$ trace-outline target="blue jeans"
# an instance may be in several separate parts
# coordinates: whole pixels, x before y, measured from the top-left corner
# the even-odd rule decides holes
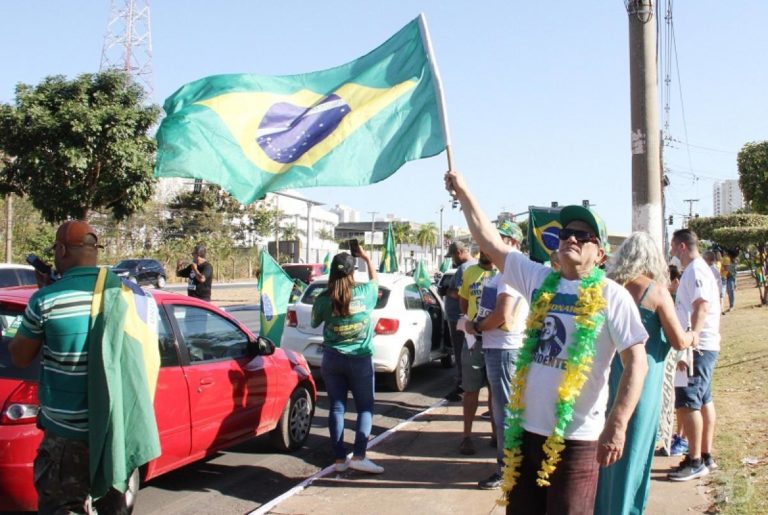
[[[351,390],[358,416],[356,425],[353,455],[361,458],[365,457],[368,440],[372,429],[372,416],[374,404],[374,368],[371,356],[356,356],[344,355],[326,347],[323,356],[321,367],[321,372],[326,388],[330,405],[329,409],[328,424],[333,449],[336,460],[345,460],[347,455],[347,450],[344,444],[344,419],[347,401],[347,394]]]
[[[728,276],[726,280],[726,291],[728,296],[730,309],[734,309],[734,298],[735,280],[735,276]]]
[[[492,400],[493,416],[497,438],[497,471],[501,472],[503,466],[504,448],[504,436],[505,420],[508,413],[506,408],[510,399],[511,382],[515,371],[515,363],[519,349],[508,350],[504,349],[484,349],[485,365]]]

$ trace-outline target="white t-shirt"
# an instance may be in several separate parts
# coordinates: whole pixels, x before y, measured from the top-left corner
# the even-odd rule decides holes
[[[698,299],[702,299],[708,302],[708,308],[703,327],[699,336],[699,349],[709,351],[720,351],[720,334],[719,330],[720,314],[720,290],[711,270],[703,258],[699,257],[687,265],[681,277],[675,300],[676,312],[681,325],[686,329],[692,326],[691,317],[693,310],[693,302]]]
[[[621,352],[636,344],[643,344],[649,336],[642,324],[638,310],[629,292],[612,280],[606,279],[602,291],[607,304],[605,310],[606,318],[595,343],[596,350],[591,369],[574,407],[574,417],[565,432],[565,439],[596,441],[604,427],[608,395],[608,380],[611,362],[616,351]],[[578,298],[579,280],[561,279],[541,333],[539,345],[535,351],[528,375],[523,399],[525,406],[523,428],[532,433],[547,436],[552,432],[555,422],[555,408],[558,398],[558,388],[561,382],[567,359],[567,349],[571,346],[574,330],[574,309]],[[529,300],[550,272],[550,268],[532,261],[518,251],[507,254],[502,278]]]
[[[505,282],[501,281],[501,275],[497,274],[489,280],[483,287],[476,317],[477,322],[489,316],[496,307],[498,299],[504,295],[511,297],[512,306],[512,320],[508,323],[504,323],[499,327],[482,331],[482,345],[484,349],[518,349],[522,346],[529,309],[528,304],[524,297]]]

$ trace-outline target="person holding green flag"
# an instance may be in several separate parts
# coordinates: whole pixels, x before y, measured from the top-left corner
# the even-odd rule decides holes
[[[124,284],[117,276],[97,267],[99,243],[95,232],[86,221],[70,220],[59,226],[53,247],[55,267],[62,277],[53,283],[48,275],[37,274],[40,289],[32,295],[17,332],[8,347],[14,366],[29,366],[38,354],[43,354],[39,383],[40,409],[37,422],[45,432],[33,464],[39,513],[93,513],[95,508],[104,513],[127,513],[125,494],[128,479],[136,469],[160,455],[160,445],[152,402],[160,362],[156,322],[159,317],[153,298]]]
[[[335,458],[335,470],[340,473],[350,468],[359,471],[376,474],[384,472],[383,468],[366,458],[367,443],[371,432],[374,399],[373,332],[371,314],[378,300],[378,274],[366,252],[361,247],[355,253],[367,266],[369,282],[356,284],[354,279],[355,257],[345,252],[336,255],[333,259],[327,288],[318,295],[312,308],[311,327],[323,326],[323,342],[324,348],[321,370],[328,394],[330,406],[328,420],[329,432]],[[350,389],[358,412],[352,460],[347,460],[347,450],[343,440],[347,396]]]

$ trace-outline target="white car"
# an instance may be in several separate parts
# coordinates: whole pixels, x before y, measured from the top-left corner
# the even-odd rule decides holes
[[[379,300],[372,314],[374,355],[373,359],[376,372],[388,374],[389,387],[397,391],[404,391],[410,380],[411,368],[439,359],[445,368],[453,366],[450,338],[442,301],[433,287],[427,289],[417,286],[412,277],[396,274],[379,274]],[[299,300],[288,309],[284,331],[281,342],[281,348],[301,352],[311,366],[319,367],[322,361],[323,349],[323,326],[312,328],[310,322],[313,301],[327,285],[327,275],[319,278],[308,286]],[[358,272],[355,277],[358,282],[368,281],[367,275]]]

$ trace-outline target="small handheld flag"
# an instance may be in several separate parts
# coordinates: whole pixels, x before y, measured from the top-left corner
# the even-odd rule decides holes
[[[378,271],[381,273],[393,273],[398,271],[398,266],[393,233],[392,225],[390,222],[388,229],[384,245],[384,249]]]
[[[268,338],[279,347],[284,327],[284,323],[294,284],[292,280],[272,257],[265,251],[261,251],[261,265],[258,286],[260,294],[260,325],[259,334]]]

